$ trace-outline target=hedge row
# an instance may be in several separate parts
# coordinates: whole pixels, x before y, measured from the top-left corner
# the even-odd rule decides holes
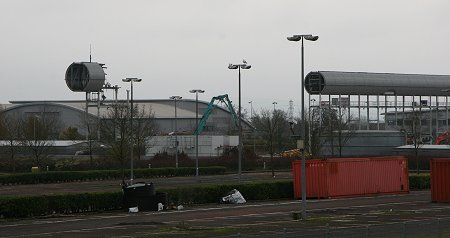
[[[62,195],[28,196],[22,197],[0,197],[0,217],[5,218],[17,218],[33,216],[39,216],[55,214],[66,214],[93,211],[101,211],[122,209],[122,199],[123,193],[119,191],[117,192],[91,193],[70,194]],[[293,182],[290,180],[283,181],[254,183],[246,183],[234,185],[207,185],[182,188],[161,189],[157,192],[168,192],[169,204],[173,205],[184,204],[195,204],[216,203],[224,196],[233,189],[238,189],[247,200],[289,199],[293,197]],[[426,174],[421,175],[410,175],[410,189],[430,189],[430,176]]]
[[[76,194],[54,195],[35,196],[13,197],[0,197],[0,217],[5,218],[18,218],[50,215],[53,214],[66,214],[93,211],[97,211],[116,210],[122,208],[122,192],[108,192],[104,193],[90,193]]]
[[[93,171],[55,171],[32,173],[24,173],[8,175],[0,175],[0,184],[31,184],[46,183],[69,182],[78,181],[95,180],[118,179],[122,179],[122,172],[119,170],[97,170]],[[134,169],[134,178],[140,178],[164,177],[181,176],[195,176],[196,169],[192,167],[182,167],[180,168],[163,168],[141,169]],[[215,175],[224,174],[227,168],[220,166],[215,167],[200,167],[198,172],[202,175]],[[129,176],[131,170],[125,170],[125,176]]]
[[[235,189],[239,190],[246,200],[259,200],[280,199],[293,198],[293,183],[290,179],[286,181],[250,183],[248,183],[233,185],[226,185],[222,184],[218,185],[207,185],[191,187],[167,189],[162,189],[159,191],[168,193],[169,201],[172,205],[181,204],[196,204],[215,203],[219,202],[219,199],[228,194],[231,190]]]
[[[0,197],[0,218],[17,218],[41,216],[56,214],[64,214],[113,210],[122,209],[123,193],[119,192],[91,193],[70,194],[62,195],[28,196],[20,197]],[[235,185],[216,185],[171,189],[165,189],[157,192],[168,192],[169,204],[175,205],[182,204],[192,204],[215,203],[233,189],[236,188],[242,193],[246,200],[259,200],[272,199],[293,198],[293,185],[292,181],[283,181],[279,182],[253,183]]]
[[[420,175],[415,174],[411,174],[410,176],[409,174],[409,179],[410,189],[414,190],[429,189],[431,188],[430,181],[430,174],[418,174]]]

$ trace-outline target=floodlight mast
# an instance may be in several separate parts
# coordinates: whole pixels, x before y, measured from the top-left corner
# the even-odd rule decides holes
[[[175,143],[176,147],[175,158],[175,167],[178,168],[178,145],[177,128],[177,100],[181,100],[183,98],[180,96],[171,96],[170,99],[174,100],[175,106],[175,112],[174,110],[175,117],[174,121],[175,131],[174,129],[175,137]]]
[[[301,35],[294,35],[286,38],[289,41],[294,41],[296,42],[301,41],[301,100],[301,120],[302,122],[301,139],[304,143],[305,137],[306,125],[305,121],[304,98],[305,87],[304,86],[304,52],[303,39],[311,41],[316,41],[320,37],[309,34],[303,34]],[[301,181],[302,213],[302,219],[306,219],[306,164],[305,151],[303,147],[303,153],[301,153]]]
[[[191,93],[195,93],[196,95],[196,124],[198,128],[198,94],[200,93],[204,93],[205,91],[206,90],[198,89],[194,89],[189,91]],[[198,133],[196,133],[196,153],[196,177],[200,176],[199,175],[199,169],[198,156],[199,148],[198,137]],[[196,132],[198,129],[197,127]]]
[[[129,81],[131,88],[131,96],[130,115],[130,162],[131,166],[130,171],[130,184],[133,185],[134,175],[134,168],[133,151],[134,147],[133,132],[133,113],[134,109],[133,104],[133,82],[140,82],[143,80],[139,78],[125,78],[121,81],[128,83]]]
[[[231,64],[231,62],[228,66],[228,69],[238,69],[239,73],[239,91],[238,120],[238,127],[239,132],[238,141],[238,178],[239,182],[241,181],[242,167],[242,134],[241,113],[241,69],[250,69],[251,67],[244,59],[242,64]]]

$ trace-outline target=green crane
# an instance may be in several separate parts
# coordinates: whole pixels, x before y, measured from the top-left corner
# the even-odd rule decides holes
[[[232,116],[234,122],[237,126],[238,120],[238,118],[230,100],[229,99],[227,94],[223,95],[220,95],[212,98],[209,104],[207,109],[202,116],[202,117],[195,131],[194,130],[194,135],[199,135],[203,130],[206,124],[207,120],[215,106],[216,105],[214,105],[216,101],[219,101],[225,104],[230,112]]]

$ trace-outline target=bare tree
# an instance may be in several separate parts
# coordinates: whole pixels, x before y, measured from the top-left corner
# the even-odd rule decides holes
[[[253,124],[255,127],[258,134],[264,142],[268,151],[270,155],[270,158],[272,170],[272,176],[275,176],[274,167],[274,162],[273,157],[275,152],[274,147],[277,142],[278,142],[280,150],[280,144],[282,144],[279,138],[289,138],[289,125],[287,121],[286,113],[280,110],[271,111],[267,110],[261,110],[260,114],[256,114],[252,119]]]
[[[416,173],[419,174],[420,170],[419,151],[423,144],[422,139],[422,126],[421,119],[422,121],[422,116],[421,112],[417,111],[413,109],[413,110],[406,120],[406,122],[408,126],[409,127],[407,131],[408,143],[412,144],[414,148],[414,155],[416,163]]]
[[[139,161],[141,156],[145,151],[146,147],[146,141],[148,140],[156,134],[158,130],[158,127],[154,119],[154,114],[151,107],[147,108],[143,105],[140,109],[138,104],[136,104],[133,114],[134,121],[133,126],[133,132],[135,145],[134,149],[137,150],[137,154]]]
[[[78,128],[74,127],[69,127],[60,133],[59,139],[60,138],[62,140],[70,140],[74,141],[83,139],[83,135],[82,135],[78,132]]]
[[[6,149],[10,157],[10,161],[12,168],[12,172],[16,172],[16,157],[19,151],[19,147],[21,143],[22,134],[22,130],[20,121],[18,116],[7,115],[3,112],[0,111],[0,139],[7,141],[8,145],[7,145]]]
[[[107,113],[103,117],[101,121],[101,127],[102,141],[109,145],[110,149],[110,153],[113,158],[117,160],[120,164],[122,176],[122,181],[124,185],[125,181],[125,173],[124,173],[127,155],[128,153],[129,129],[129,110],[127,104],[119,102],[111,105],[108,109]]]
[[[101,140],[110,146],[110,150],[112,157],[119,161],[121,167],[123,184],[124,183],[125,175],[124,173],[128,155],[130,151],[129,150],[130,137],[132,134],[136,137],[137,145],[140,149],[145,142],[145,138],[154,135],[157,129],[152,112],[143,108],[139,111],[139,105],[134,105],[133,119],[135,117],[132,131],[130,127],[130,111],[128,105],[125,103],[117,103],[110,106],[106,114],[102,119],[101,132],[102,136]],[[138,154],[142,154],[142,151],[138,150]]]
[[[86,146],[89,156],[91,169],[93,166],[93,155],[95,150],[97,150],[99,145],[98,140],[98,133],[100,126],[100,120],[89,115],[85,114],[84,114],[81,119],[81,127],[85,129],[85,132],[84,137],[86,141]]]
[[[322,139],[327,132],[327,128],[326,124],[323,119],[322,113],[322,109],[314,109],[309,112],[309,117],[307,117],[308,121],[307,126],[307,136],[306,140],[307,150],[312,158],[315,156],[319,155],[326,141],[326,140]],[[297,124],[301,124],[301,119],[297,118]]]
[[[346,113],[346,110],[341,110],[340,112],[337,110],[329,108],[322,108],[322,123],[323,135],[331,147],[331,153],[333,157],[334,155],[335,147],[337,147],[339,157],[342,157],[342,151],[345,146],[350,139],[354,134],[354,129],[350,126],[350,122],[349,117]]]
[[[22,123],[22,132],[23,138],[20,143],[33,155],[35,164],[39,167],[43,166],[42,165],[42,160],[48,153],[50,149],[53,144],[53,140],[57,139],[59,134],[60,125],[61,123],[59,119],[58,114],[51,112],[44,112],[37,114],[32,114],[28,115],[19,122]]]

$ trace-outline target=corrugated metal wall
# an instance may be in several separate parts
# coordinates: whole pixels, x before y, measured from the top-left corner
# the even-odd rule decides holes
[[[432,202],[450,202],[450,158],[440,158],[438,159],[433,159],[430,161],[431,177],[430,176]]]
[[[407,159],[401,156],[391,156],[389,157],[355,158],[339,158],[323,160],[308,160],[306,163],[307,189],[307,197],[314,198],[326,198],[362,196],[378,194],[392,194],[409,192],[409,183]],[[293,161],[294,188],[294,198],[301,198],[301,161]]]

